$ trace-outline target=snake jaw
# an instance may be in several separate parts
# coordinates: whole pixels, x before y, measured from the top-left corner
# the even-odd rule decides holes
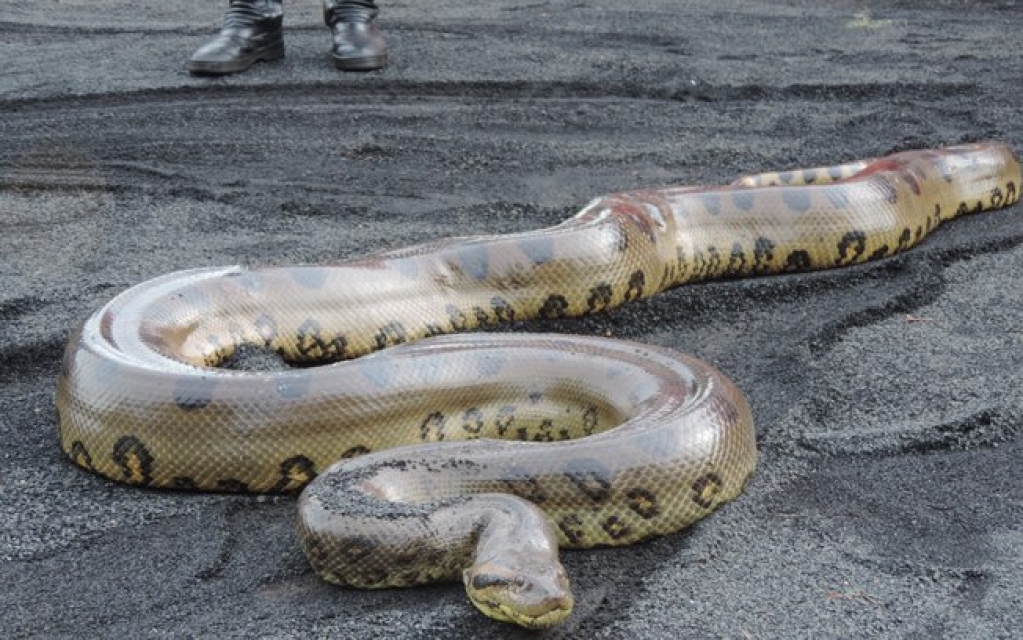
[[[565,621],[571,614],[574,602],[564,570],[559,566],[550,570],[530,575],[488,563],[465,570],[463,578],[468,596],[475,606],[487,616],[499,621],[513,623],[529,629],[542,629],[557,625]]]

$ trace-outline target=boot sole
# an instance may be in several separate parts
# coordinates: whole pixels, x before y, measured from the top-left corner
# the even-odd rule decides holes
[[[374,56],[355,58],[342,58],[331,55],[332,62],[336,68],[345,71],[360,71],[364,72],[377,70],[385,68],[388,60],[386,55]]]
[[[271,62],[285,57],[285,50],[283,42],[279,42],[255,51],[251,55],[231,61],[188,61],[187,68],[188,72],[195,75],[224,75],[241,72],[250,68],[254,63],[262,61]]]

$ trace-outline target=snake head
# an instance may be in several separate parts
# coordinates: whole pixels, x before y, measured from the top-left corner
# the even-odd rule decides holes
[[[514,568],[495,562],[478,564],[464,571],[463,578],[469,598],[478,609],[491,618],[535,629],[547,628],[561,623],[570,615],[574,603],[567,576],[562,566],[555,560],[553,564],[530,563],[534,566]]]

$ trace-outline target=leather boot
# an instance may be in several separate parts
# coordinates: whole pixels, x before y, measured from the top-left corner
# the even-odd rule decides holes
[[[222,30],[211,40],[197,50],[188,61],[187,68],[190,73],[202,75],[220,75],[244,71],[257,61],[268,61],[280,59],[285,56],[282,32],[282,0],[229,0],[229,7]]]
[[[337,68],[348,71],[370,71],[386,67],[388,55],[386,44],[376,25],[377,7],[373,0],[324,0],[324,21],[332,29],[333,43],[331,58]]]

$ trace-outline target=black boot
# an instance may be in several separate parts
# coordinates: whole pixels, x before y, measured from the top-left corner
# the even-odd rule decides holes
[[[188,61],[187,68],[191,74],[219,75],[246,71],[254,62],[277,60],[285,56],[282,32],[282,0],[230,0],[223,28],[213,39],[198,49]]]
[[[324,0],[324,18],[327,25],[332,30],[333,44],[331,55],[334,64],[337,68],[348,71],[370,71],[386,67],[388,57],[386,44],[376,25],[377,7],[373,0]]]

